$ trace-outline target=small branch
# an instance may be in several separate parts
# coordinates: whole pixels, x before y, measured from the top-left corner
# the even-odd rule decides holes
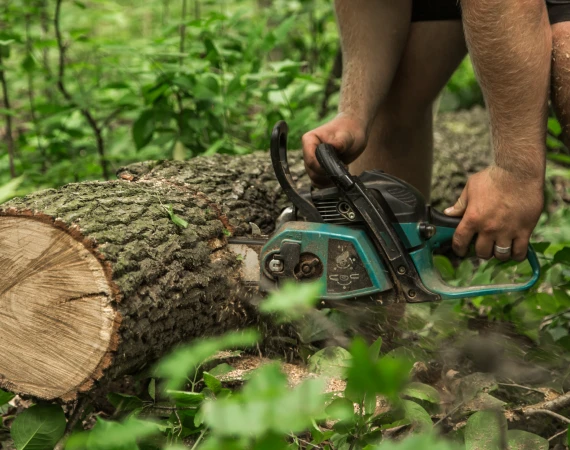
[[[570,419],[566,417],[552,411],[545,409],[532,409],[524,411],[525,416],[526,415],[541,414],[551,415],[550,416],[555,418],[561,421],[566,423],[570,423]]]
[[[32,72],[27,72],[28,84],[28,98],[30,106],[30,112],[36,135],[37,145],[40,152],[42,161],[41,170],[42,174],[46,172],[47,157],[45,147],[42,145],[40,137],[40,128],[35,109],[35,90]],[[27,55],[31,58],[33,49],[32,40],[30,35],[31,17],[29,13],[26,16],[26,24],[25,28],[26,34],[26,45]]]
[[[568,433],[568,428],[566,429],[561,431],[557,433],[549,438],[548,437],[548,441],[551,441],[563,435]]]
[[[12,133],[12,118],[10,114],[11,108],[7,84],[3,62],[2,50],[0,48],[0,83],[2,87],[4,108],[6,109],[5,118],[6,130],[5,135],[9,158],[9,165],[11,178],[15,178],[16,176],[14,161],[15,149],[14,141]]]
[[[122,107],[119,107],[107,116],[103,121],[101,128],[104,129],[108,127],[113,119],[114,119],[122,112],[123,112],[124,107],[120,106]]]
[[[187,0],[182,0],[182,11],[181,24],[179,28],[180,41],[179,46],[179,51],[180,55],[179,62],[182,66],[184,58],[183,55],[185,50],[186,28],[187,4]]]
[[[338,89],[338,81],[342,74],[342,52],[339,46],[331,71],[327,80],[324,92],[324,96],[322,101],[320,110],[319,114],[319,118],[322,119],[327,115],[328,111],[330,98]]]
[[[57,0],[54,21],[54,25],[59,55],[58,74],[57,85],[59,90],[66,100],[73,106],[78,108],[94,132],[97,148],[104,179],[109,180],[109,172],[105,154],[104,140],[102,134],[102,129],[98,124],[96,120],[88,109],[79,106],[65,86],[65,53],[66,49],[63,40],[60,25],[60,19],[61,7],[63,0]]]
[[[77,423],[80,419],[88,404],[86,396],[78,400],[68,420],[64,434],[58,442],[54,448],[54,450],[63,450],[66,442],[70,435],[74,429]]]
[[[195,407],[175,407],[165,406],[153,405],[149,405],[148,407],[149,409],[153,409],[169,411],[173,412],[178,411],[192,410],[196,410],[199,408]]]
[[[538,409],[543,409],[553,411],[559,410],[564,408],[570,405],[570,392],[569,392],[553,400],[542,403],[535,406]],[[525,410],[534,409],[533,407],[526,407]]]
[[[544,392],[543,392],[538,389],[521,385],[512,383],[498,383],[499,386],[512,387],[530,391],[539,393],[544,396]]]

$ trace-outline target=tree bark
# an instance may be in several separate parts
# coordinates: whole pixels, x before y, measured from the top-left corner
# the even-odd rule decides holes
[[[124,374],[141,371],[177,343],[253,325],[261,329],[267,348],[280,352],[294,351],[294,341],[278,338],[294,336],[288,327],[279,327],[260,315],[250,301],[252,293],[241,284],[240,262],[227,248],[227,236],[247,234],[253,221],[266,233],[272,232],[275,218],[288,203],[276,182],[267,152],[258,152],[244,157],[221,155],[184,162],[170,161],[136,163],[120,170],[116,181],[77,183],[15,199],[0,207],[0,354],[0,387],[19,393],[45,399],[71,400]],[[434,138],[437,146],[434,183],[434,204],[439,207],[453,204],[470,174],[486,166],[490,160],[486,115],[479,111],[442,117]],[[308,185],[300,152],[291,152],[292,173],[301,185]],[[185,230],[174,223],[166,211],[171,206],[175,214],[189,223]]]

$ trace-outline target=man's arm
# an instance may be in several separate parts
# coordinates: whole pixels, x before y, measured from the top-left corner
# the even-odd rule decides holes
[[[313,181],[325,183],[328,181],[317,161],[314,153],[318,144],[325,142],[335,146],[344,162],[349,163],[356,159],[365,149],[368,132],[380,104],[388,92],[406,42],[411,14],[411,0],[335,0],[335,8],[340,31],[343,59],[343,72],[339,110],[339,116],[332,121],[306,134],[303,138],[303,148],[307,170]]]
[[[457,204],[445,212],[451,215],[465,215],[454,237],[454,248],[458,254],[463,255],[474,234],[479,233],[476,249],[478,255],[487,258],[493,255],[501,259],[508,259],[511,254],[498,254],[495,245],[506,248],[512,247],[512,258],[519,260],[524,258],[529,238],[541,212],[543,203],[542,193],[545,167],[545,140],[551,49],[550,29],[544,0],[462,0],[463,17],[465,33],[472,60],[485,98],[491,121],[491,131],[495,162],[494,166],[472,177]]]
[[[487,105],[491,120],[491,127],[496,166],[529,177],[543,178],[544,174],[544,159],[548,92],[549,90],[552,40],[545,2],[541,0],[462,0],[465,34],[470,53]]]

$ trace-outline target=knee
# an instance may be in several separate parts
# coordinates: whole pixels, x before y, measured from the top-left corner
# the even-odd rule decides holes
[[[555,24],[551,27],[553,60],[555,63],[559,58],[568,59],[566,55],[570,55],[570,22],[562,22]]]
[[[434,99],[430,98],[412,97],[405,95],[393,95],[382,104],[378,115],[381,121],[385,123],[385,127],[400,135],[404,132],[422,129],[426,126],[431,125],[433,118]]]

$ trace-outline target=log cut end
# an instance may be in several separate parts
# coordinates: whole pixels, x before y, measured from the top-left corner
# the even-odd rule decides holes
[[[54,225],[51,220],[28,216],[9,216],[0,216],[0,354],[0,386],[15,392],[25,393],[43,399],[73,399],[79,391],[87,390],[109,362],[110,352],[116,345],[113,331],[118,321],[117,313],[112,305],[112,291],[103,265],[89,249],[69,232]]]

